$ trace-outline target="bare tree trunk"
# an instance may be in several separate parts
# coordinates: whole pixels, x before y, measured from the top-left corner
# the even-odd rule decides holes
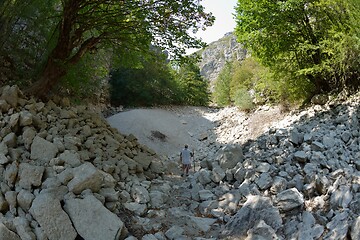
[[[62,77],[66,75],[66,67],[62,64],[50,57],[47,62],[45,67],[40,77],[29,89],[25,90],[26,95],[27,94],[32,95],[42,98],[46,97],[50,92],[53,87],[59,82]]]

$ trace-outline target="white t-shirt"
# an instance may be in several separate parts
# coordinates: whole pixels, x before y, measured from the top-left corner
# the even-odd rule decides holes
[[[185,164],[189,164],[191,163],[190,159],[192,154],[191,153],[188,148],[184,148],[181,152],[180,155],[182,159],[182,163]]]

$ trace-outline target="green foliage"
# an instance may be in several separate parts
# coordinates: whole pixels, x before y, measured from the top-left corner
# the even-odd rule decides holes
[[[207,81],[201,76],[199,66],[198,68],[197,63],[198,59],[194,58],[188,58],[187,61],[180,63],[179,68],[176,74],[175,73],[175,78],[178,84],[180,91],[179,90],[180,96],[179,98],[182,105],[183,104],[198,106],[208,106],[210,99],[209,86]]]
[[[140,65],[132,67],[125,65],[111,71],[109,83],[110,83],[111,104],[115,105],[136,106],[148,106],[170,104],[175,103],[176,99],[175,94],[177,87],[174,82],[169,65],[164,54],[156,54],[151,58],[142,60]]]
[[[248,111],[252,110],[255,106],[254,102],[253,104],[253,99],[248,90],[243,88],[240,88],[236,90],[236,91],[233,98],[234,99],[234,103],[240,110],[244,111]]]
[[[141,65],[136,65],[132,67],[126,64],[112,71],[110,79],[111,91],[111,101],[113,105],[138,106],[149,106],[175,104],[192,105],[203,106],[207,105],[209,101],[208,84],[200,74],[200,70],[196,64],[196,59],[187,58],[188,61],[176,62],[174,68],[170,67],[169,61],[166,59],[167,55],[161,53],[154,48],[152,57],[149,55],[141,61]]]
[[[236,34],[239,41],[245,45],[262,64],[278,75],[287,76],[286,80],[291,81],[298,79],[307,80],[307,83],[301,85],[309,87],[308,81],[314,86],[308,89],[313,89],[317,92],[334,90],[338,91],[345,87],[347,83],[359,77],[358,71],[355,75],[347,71],[337,71],[341,69],[358,69],[359,63],[343,61],[351,56],[353,51],[358,55],[359,51],[358,47],[353,47],[349,52],[345,46],[350,46],[348,42],[358,42],[358,35],[352,33],[358,29],[358,22],[351,20],[356,18],[353,13],[358,10],[358,5],[348,5],[352,2],[355,4],[356,0],[321,0],[261,1],[239,0],[236,10],[237,18]]]
[[[6,73],[0,79],[15,79],[8,72],[17,75],[16,79],[32,84],[31,88],[27,92],[41,96],[47,94],[63,77],[70,79],[74,77],[65,75],[89,53],[95,53],[100,49],[114,49],[114,53],[121,49],[123,59],[118,58],[119,62],[124,63],[128,56],[138,62],[138,55],[148,52],[151,44],[168,52],[172,56],[176,56],[180,58],[187,48],[200,48],[206,44],[190,33],[212,25],[214,18],[211,13],[206,13],[198,0],[175,1],[171,0],[147,1],[130,0],[126,1],[104,0],[68,0],[64,1],[56,0],[35,0],[31,1],[9,0],[0,1],[0,29],[2,33],[0,37],[0,63],[5,62],[8,67],[5,72],[0,66],[1,73]]]
[[[42,67],[51,49],[54,45],[54,41],[57,37],[55,33],[56,23],[57,18],[55,16],[56,12],[55,7],[58,1],[56,0],[48,0],[20,1],[4,0],[0,5],[0,62],[6,62],[5,66],[0,73],[4,74],[3,78],[18,84],[22,85],[20,81],[29,80],[37,74]]]
[[[231,62],[227,62],[215,83],[215,88],[213,94],[214,102],[220,106],[225,106],[234,104],[244,111],[250,111],[256,104],[273,103],[280,103],[284,102],[296,104],[305,100],[311,91],[312,84],[306,79],[294,75],[284,74],[280,72],[272,72],[270,69],[263,66],[253,57],[249,57],[241,62],[234,60]]]
[[[81,102],[99,102],[101,97],[106,94],[100,90],[105,89],[104,84],[104,79],[106,79],[108,75],[109,69],[108,63],[109,61],[108,57],[109,53],[105,50],[101,50],[97,52],[92,54],[88,53],[76,64],[69,69],[67,75],[61,80],[61,84],[59,85],[58,94],[65,95],[70,95],[73,100],[77,100]]]
[[[232,75],[232,65],[230,62],[226,62],[218,77],[215,81],[214,91],[212,97],[214,102],[219,106],[225,106],[230,105],[231,101],[230,94],[230,86]]]

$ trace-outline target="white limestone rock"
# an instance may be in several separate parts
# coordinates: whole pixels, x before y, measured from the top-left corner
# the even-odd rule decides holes
[[[61,204],[59,200],[55,198],[50,194],[44,193],[46,194],[40,194],[35,198],[29,211],[32,215],[34,219],[38,222],[43,230],[46,234],[49,240],[73,240],[76,238],[77,234],[67,213],[63,210]]]
[[[124,223],[113,213],[106,209],[100,201],[92,195],[87,195],[82,199],[78,198],[68,199],[65,202],[64,208],[71,220],[78,234],[84,239],[88,240],[111,239],[119,239],[124,227]]]

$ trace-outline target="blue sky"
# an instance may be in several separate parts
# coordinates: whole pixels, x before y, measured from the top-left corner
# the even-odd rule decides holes
[[[236,24],[234,18],[233,14],[236,13],[234,9],[237,3],[237,0],[201,0],[201,4],[205,7],[205,12],[212,12],[216,19],[213,26],[206,29],[206,31],[200,31],[194,35],[202,39],[205,43],[210,43],[219,39],[225,34],[234,30]],[[193,52],[193,50],[189,50],[189,52]]]

